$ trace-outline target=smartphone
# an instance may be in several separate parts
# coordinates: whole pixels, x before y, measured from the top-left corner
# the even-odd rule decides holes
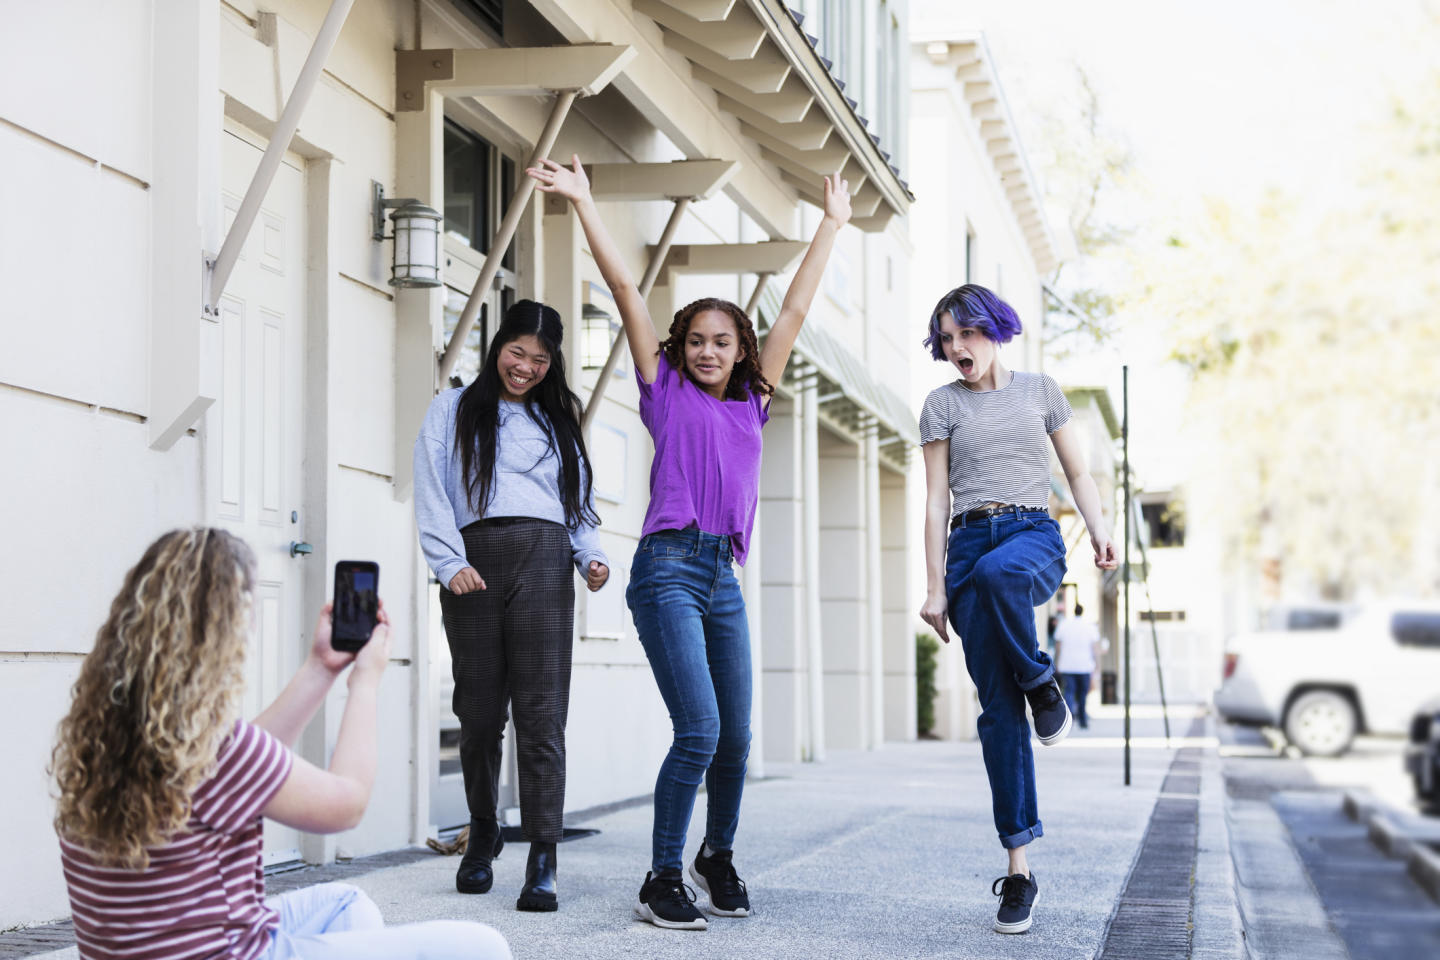
[[[379,564],[369,561],[340,561],[335,564],[331,645],[336,651],[357,652],[368,642],[377,622],[379,600],[378,595]]]

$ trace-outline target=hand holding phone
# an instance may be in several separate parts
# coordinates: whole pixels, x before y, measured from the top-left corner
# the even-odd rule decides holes
[[[335,567],[334,594],[330,643],[334,650],[354,653],[360,650],[369,641],[378,621],[379,606],[378,583],[379,570],[377,563],[368,561],[338,561]]]

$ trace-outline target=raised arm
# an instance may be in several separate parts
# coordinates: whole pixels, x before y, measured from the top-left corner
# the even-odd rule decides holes
[[[946,624],[948,603],[945,587],[945,559],[950,509],[949,470],[949,439],[938,439],[927,443],[923,448],[927,488],[925,515],[924,542],[927,576],[927,598],[920,613],[922,618],[947,644],[950,640]]]
[[[330,608],[327,604],[320,617],[310,658],[292,683],[255,722],[291,746],[340,671],[353,662],[344,711],[329,768],[324,770],[297,756],[285,782],[263,810],[264,816],[294,828],[313,833],[333,833],[354,827],[360,820],[369,801],[377,764],[377,728],[378,686],[388,661],[390,646],[388,617],[381,606],[377,625],[368,643],[355,655],[330,648]]]
[[[1069,485],[1075,503],[1084,521],[1091,540],[1096,567],[1110,569],[1117,567],[1116,551],[1103,517],[1098,490],[1092,477],[1086,469],[1077,443],[1067,423],[1049,435]]]
[[[549,159],[542,159],[538,167],[528,168],[526,173],[537,181],[537,190],[558,195],[572,201],[600,271],[618,307],[631,353],[638,369],[646,383],[654,382],[658,371],[659,341],[646,304],[614,241],[600,218],[590,191],[590,185],[577,155],[572,155],[572,166],[568,169]]]
[[[851,217],[850,196],[847,181],[836,174],[824,179],[824,214],[808,249],[787,291],[779,313],[761,349],[760,364],[765,379],[773,385],[780,382],[800,329],[807,315],[832,251],[837,233]]]

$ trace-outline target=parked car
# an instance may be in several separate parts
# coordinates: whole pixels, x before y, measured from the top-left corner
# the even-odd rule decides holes
[[[1423,704],[1415,714],[1411,722],[1409,742],[1406,749],[1405,762],[1407,771],[1413,778],[1417,796],[1421,806],[1440,813],[1440,696]]]
[[[1236,636],[1227,643],[1221,686],[1213,697],[1220,716],[1235,722],[1278,726],[1292,744],[1308,755],[1335,756],[1347,750],[1357,733],[1405,734],[1417,705],[1440,693],[1440,606],[1386,604],[1363,608],[1321,619],[1327,626],[1316,629],[1266,630]]]

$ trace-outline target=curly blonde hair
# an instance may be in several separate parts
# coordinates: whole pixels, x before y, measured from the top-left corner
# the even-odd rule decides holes
[[[752,394],[773,395],[774,388],[763,375],[760,365],[758,340],[753,324],[742,308],[732,302],[718,298],[703,298],[693,302],[676,312],[666,339],[659,344],[670,367],[688,377],[689,373],[685,366],[684,343],[692,320],[701,312],[712,310],[727,314],[736,324],[738,337],[743,354],[736,362],[726,386],[726,400],[746,400]]]
[[[105,864],[142,870],[149,863],[147,847],[163,844],[189,821],[192,792],[211,774],[220,747],[239,714],[254,575],[254,555],[245,542],[221,529],[197,528],[171,531],[154,542],[128,573],[74,685],[72,709],[60,724],[51,766],[59,791],[55,824],[57,832]]]

